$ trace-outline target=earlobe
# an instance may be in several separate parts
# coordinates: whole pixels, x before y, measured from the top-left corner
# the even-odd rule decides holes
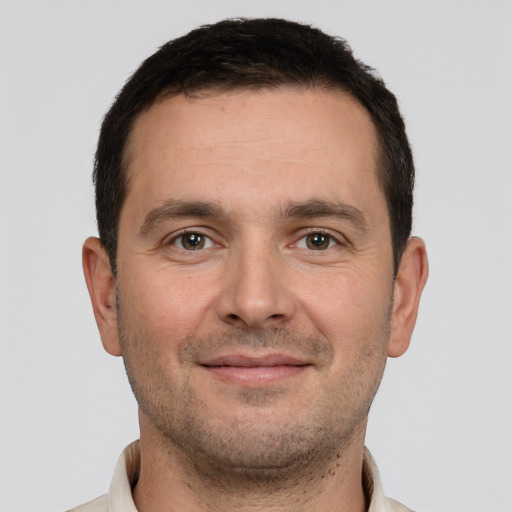
[[[102,343],[106,351],[112,355],[119,356],[121,352],[118,333],[115,282],[112,274],[108,257],[106,252],[99,239],[95,237],[91,237],[86,240],[83,246],[82,257],[83,269],[97,325],[100,332]]]
[[[417,317],[420,298],[428,276],[428,262],[425,245],[422,239],[415,237],[410,237],[402,257],[394,285],[393,308],[391,322],[391,330],[388,351],[388,357],[397,357],[403,354],[408,348]]]

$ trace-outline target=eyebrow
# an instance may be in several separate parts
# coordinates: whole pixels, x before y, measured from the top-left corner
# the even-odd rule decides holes
[[[140,229],[141,235],[146,235],[154,229],[167,221],[178,218],[190,217],[195,218],[224,218],[226,215],[224,210],[220,204],[211,202],[199,201],[193,201],[175,200],[171,199],[166,201],[161,205],[152,209],[147,215]]]
[[[220,203],[205,201],[192,201],[169,199],[159,206],[152,209],[145,218],[140,230],[141,235],[147,235],[154,229],[167,221],[179,218],[215,218],[224,219],[228,216]],[[333,217],[349,221],[364,233],[370,229],[365,215],[358,209],[341,201],[333,201],[321,199],[313,199],[303,202],[292,202],[284,205],[279,216],[284,219],[307,219],[319,217]]]
[[[341,201],[333,201],[321,199],[312,199],[304,202],[294,202],[285,206],[283,213],[283,218],[301,219],[305,218],[326,217],[333,217],[349,221],[354,224],[357,228],[363,232],[369,231],[369,224],[366,217],[362,211]]]

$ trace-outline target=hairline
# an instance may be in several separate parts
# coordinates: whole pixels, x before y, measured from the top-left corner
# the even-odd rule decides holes
[[[161,91],[154,99],[141,106],[134,114],[130,120],[129,129],[126,135],[123,146],[120,167],[120,174],[123,193],[115,230],[115,246],[114,251],[115,259],[111,264],[115,278],[117,267],[117,256],[119,233],[119,227],[122,213],[131,190],[130,181],[130,148],[135,126],[140,117],[158,104],[174,97],[183,96],[190,99],[203,99],[247,91],[257,93],[261,91],[274,91],[286,89],[300,91],[319,91],[343,94],[351,98],[366,112],[375,132],[375,148],[373,148],[376,178],[381,192],[385,200],[393,263],[393,274],[396,274],[404,247],[395,255],[395,238],[399,235],[394,232],[391,211],[390,199],[386,190],[385,167],[390,164],[384,148],[385,142],[380,129],[369,109],[345,86],[320,77],[316,80],[302,83],[288,82],[284,80],[279,83],[271,83],[258,85],[229,83],[225,85],[219,84],[204,85],[188,89],[182,86],[170,86]]]

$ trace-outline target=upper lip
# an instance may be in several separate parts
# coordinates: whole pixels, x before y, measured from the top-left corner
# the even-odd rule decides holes
[[[269,354],[260,356],[240,354],[228,354],[206,359],[206,360],[199,362],[203,366],[222,366],[245,367],[260,367],[283,366],[304,366],[310,364],[306,361],[299,359],[295,357],[283,354]]]

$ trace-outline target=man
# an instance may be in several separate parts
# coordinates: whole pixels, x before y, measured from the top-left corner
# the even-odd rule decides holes
[[[129,446],[119,460],[108,494],[75,511],[363,511],[400,511],[409,510],[383,495],[377,470],[364,444],[367,415],[388,358],[402,355],[408,347],[428,269],[424,242],[410,236],[414,171],[412,157],[396,100],[369,68],[356,61],[346,43],[309,27],[281,20],[228,20],[196,30],[169,43],[144,62],[123,88],[104,120],[97,149],[95,175],[99,239],[89,238],[83,246],[84,271],[103,344],[109,354],[122,355],[139,407],[140,441]]]

